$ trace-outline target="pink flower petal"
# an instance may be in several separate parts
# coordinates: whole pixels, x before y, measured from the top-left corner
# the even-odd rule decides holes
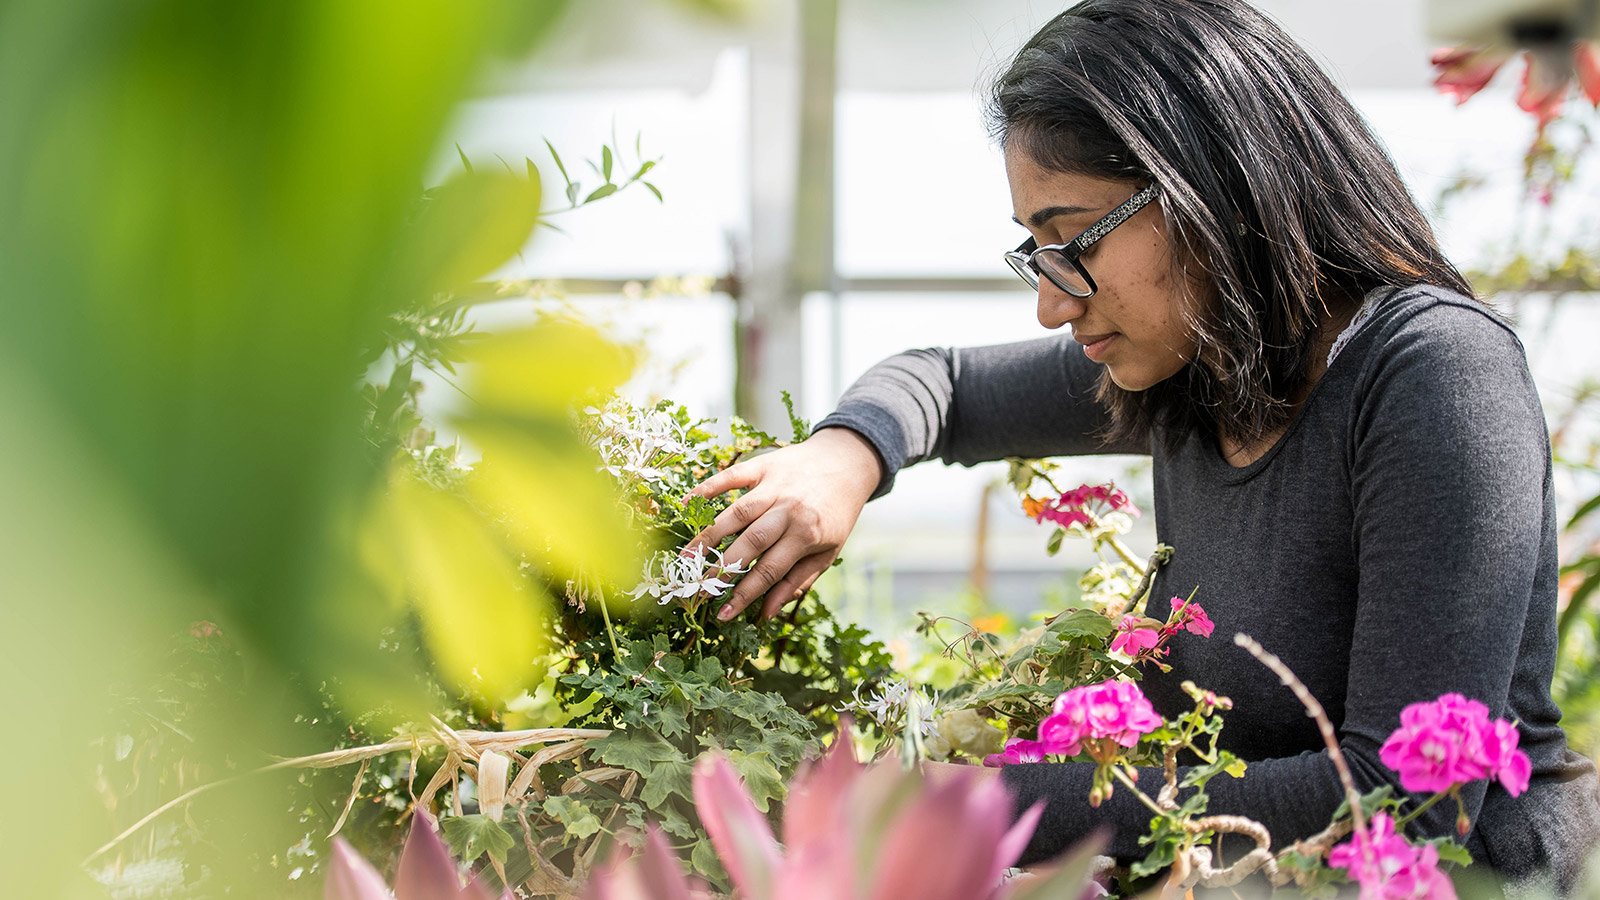
[[[420,811],[416,814],[400,858],[395,885],[395,900],[438,900],[457,897],[462,892],[462,885],[455,862],[444,843],[438,836],[432,816]]]
[[[1510,758],[1505,766],[1501,768],[1496,777],[1511,796],[1516,797],[1526,790],[1531,779],[1531,762],[1527,754],[1522,751],[1518,750],[1512,753]]]
[[[754,898],[767,897],[772,887],[782,858],[766,818],[756,807],[727,759],[716,753],[702,758],[694,768],[693,789],[696,808],[710,838],[733,883],[744,896]]]
[[[341,837],[335,837],[324,889],[324,900],[389,900],[388,886],[379,872],[360,854]]]
[[[795,777],[786,800],[783,816],[783,833],[785,842],[790,845],[802,845],[825,839],[839,831],[841,807],[848,803],[853,787],[864,768],[854,758],[847,725],[841,722],[841,728],[833,743],[821,758],[813,762]]]
[[[1517,98],[1519,108],[1536,116],[1541,130],[1560,115],[1569,81],[1547,70],[1546,66],[1540,65],[1536,56],[1530,52],[1524,54],[1526,62],[1521,89]]]
[[[1510,53],[1479,48],[1442,48],[1432,53],[1431,62],[1437,70],[1434,84],[1438,92],[1454,96],[1458,105],[1464,102],[1485,87],[1508,58]]]
[[[867,897],[871,900],[899,900],[912,897],[922,900],[965,900],[986,895],[998,881],[1003,871],[995,851],[1009,821],[1011,804],[1003,785],[995,781],[981,784],[977,781],[978,771],[958,772],[946,783],[927,787],[895,815],[875,854],[876,870]]]
[[[1600,107],[1600,48],[1592,41],[1577,41],[1574,48],[1574,62],[1578,81],[1586,98],[1596,107]]]

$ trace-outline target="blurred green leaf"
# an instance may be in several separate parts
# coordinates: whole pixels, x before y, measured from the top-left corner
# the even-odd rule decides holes
[[[452,290],[479,279],[512,258],[526,243],[538,218],[540,183],[508,174],[470,172],[459,175],[433,189],[397,256],[402,283],[434,292]]]
[[[602,145],[602,169],[601,174],[605,181],[609,183],[611,181],[613,165],[613,154],[610,147]]]
[[[587,204],[611,195],[617,191],[618,185],[607,183],[596,189],[584,198],[583,203]]]

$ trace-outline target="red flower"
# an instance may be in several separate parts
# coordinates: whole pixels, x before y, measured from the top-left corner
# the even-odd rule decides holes
[[[1436,70],[1434,85],[1439,92],[1454,96],[1458,105],[1464,102],[1481,90],[1490,82],[1498,70],[1511,56],[1509,52],[1467,47],[1454,47],[1436,49],[1429,60]]]

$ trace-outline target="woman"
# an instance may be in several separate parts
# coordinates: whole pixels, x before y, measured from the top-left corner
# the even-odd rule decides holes
[[[1154,599],[1198,591],[1222,638],[1173,643],[1170,675],[1150,674],[1143,685],[1158,711],[1172,716],[1187,704],[1177,685],[1189,678],[1236,701],[1222,743],[1251,763],[1244,778],[1211,781],[1211,812],[1246,814],[1268,826],[1278,847],[1322,829],[1343,796],[1317,731],[1294,697],[1226,638],[1246,631],[1283,658],[1328,708],[1362,791],[1396,779],[1377,755],[1405,705],[1459,691],[1518,723],[1535,775],[1520,798],[1480,781],[1462,791],[1474,858],[1515,879],[1547,872],[1567,891],[1600,830],[1594,766],[1568,749],[1548,690],[1555,662],[1556,544],[1548,435],[1521,344],[1442,255],[1426,222],[1367,126],[1323,73],[1268,19],[1238,0],[1087,0],[1050,22],[1025,45],[994,88],[992,110],[1018,221],[1031,236],[1006,258],[1037,289],[1039,321],[1072,336],[993,347],[902,353],[866,373],[806,443],[730,468],[696,489],[706,494],[749,488],[700,538],[713,544],[739,531],[728,558],[761,558],[721,614],[729,618],[764,593],[767,616],[803,592],[835,556],[866,500],[887,491],[899,467],[931,457],[966,464],[1003,457],[1118,452],[1152,453],[1158,537],[1178,552],[1157,578]],[[1111,827],[1113,854],[1137,859],[1149,814],[1124,792],[1091,811],[1088,765],[1042,763],[1003,770],[1021,805],[1050,801],[1027,858],[1046,858],[1096,827]],[[1418,820],[1425,835],[1450,834],[1458,811],[1444,802]]]

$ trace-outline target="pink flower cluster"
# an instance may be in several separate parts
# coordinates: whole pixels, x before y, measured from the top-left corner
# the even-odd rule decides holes
[[[1111,651],[1126,654],[1129,658],[1148,660],[1165,654],[1164,643],[1179,632],[1185,630],[1203,637],[1209,637],[1214,631],[1214,624],[1200,605],[1192,601],[1172,597],[1172,611],[1166,623],[1133,615],[1123,615],[1117,626],[1117,632],[1110,646]]]
[[[1164,724],[1136,683],[1112,680],[1100,684],[1074,688],[1057,696],[1052,713],[1039,724],[1039,736],[1046,752],[1072,756],[1082,752],[1084,742],[1092,740],[1110,740],[1125,748],[1134,747],[1141,736]]]
[[[1456,895],[1449,877],[1438,869],[1438,849],[1426,845],[1416,848],[1394,832],[1394,824],[1388,813],[1374,814],[1365,834],[1358,834],[1350,841],[1331,849],[1328,859],[1329,866],[1346,870],[1351,878],[1360,884],[1360,900],[1455,900]]]
[[[1453,692],[1434,701],[1409,705],[1401,712],[1401,727],[1391,734],[1379,751],[1383,763],[1400,773],[1400,785],[1409,792],[1439,792],[1479,779],[1496,778],[1513,797],[1527,789],[1532,765],[1526,753],[1517,749],[1519,734],[1515,725],[1505,720],[1490,720],[1488,708],[1482,703]]]
[[[1085,484],[1063,493],[1057,499],[1041,501],[1025,497],[1023,505],[1025,513],[1039,522],[1050,521],[1066,529],[1077,523],[1090,528],[1102,514],[1119,510],[1135,517],[1141,514],[1126,493],[1110,484],[1098,485]]]
[[[1574,73],[1583,93],[1591,103],[1600,106],[1600,45],[1586,40],[1573,41],[1570,66],[1552,65],[1536,53],[1525,53],[1526,64],[1516,102],[1519,108],[1537,117],[1539,132],[1560,115]],[[1483,89],[1514,53],[1514,49],[1483,47],[1452,47],[1435,50],[1430,60],[1436,71],[1435,86],[1440,92],[1454,97],[1459,105]]]
[[[1110,680],[1099,684],[1074,688],[1059,695],[1055,702],[1053,712],[1039,724],[1039,741],[1016,739],[1008,740],[1004,753],[988,755],[983,763],[992,766],[1043,761],[1047,755],[1076,756],[1087,748],[1092,755],[1106,754],[1111,749],[1106,742],[1126,748],[1135,746],[1141,736],[1161,726],[1163,722],[1135,682]]]

